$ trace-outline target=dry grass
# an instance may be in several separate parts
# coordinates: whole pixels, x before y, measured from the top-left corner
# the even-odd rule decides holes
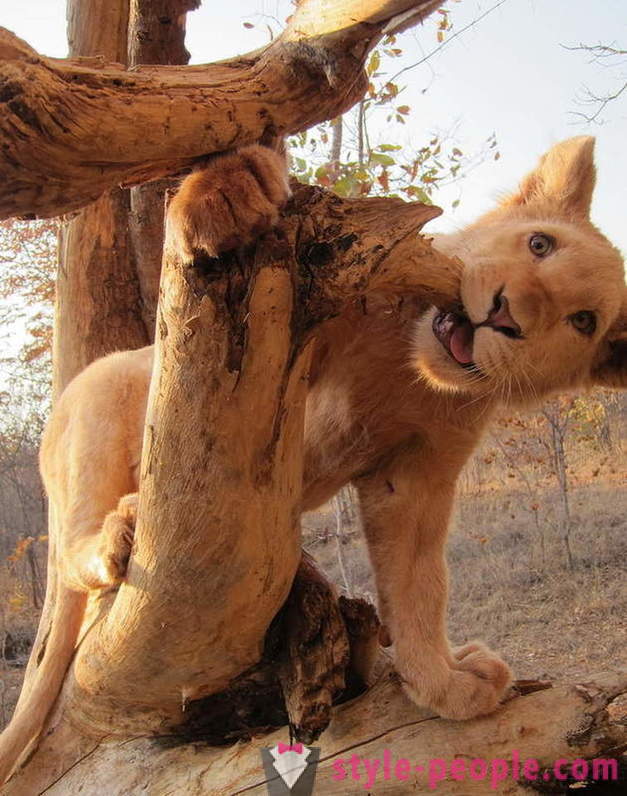
[[[625,587],[627,548],[624,519],[627,507],[627,495],[612,484],[579,487],[571,493],[574,510],[571,536],[574,564],[572,571],[568,567],[563,545],[555,527],[545,528],[545,561],[535,525],[531,525],[525,512],[516,509],[525,498],[513,490],[497,498],[466,498],[460,502],[449,553],[452,589],[449,616],[452,636],[459,641],[478,636],[500,651],[513,666],[519,677],[556,678],[610,666],[622,660],[627,643],[627,591]],[[549,491],[540,502],[538,513],[542,517],[551,517],[558,495]],[[479,535],[467,528],[479,529]]]
[[[559,492],[546,488],[534,495],[533,511],[528,493],[512,485],[460,495],[451,533],[448,554],[451,586],[449,625],[451,638],[458,644],[478,637],[499,651],[512,666],[517,676],[555,679],[593,671],[624,662],[624,651],[627,647],[627,540],[625,517],[627,513],[627,493],[610,471],[607,478],[579,484],[570,492],[573,526],[570,534],[574,565],[570,571],[559,529]],[[335,535],[336,519],[331,506],[327,511],[309,515],[306,519],[308,547],[341,589],[346,590],[337,562],[339,541],[350,593],[374,599],[374,591],[365,544],[358,526],[343,528],[340,541]]]
[[[6,724],[12,713],[19,694],[30,647],[34,638],[39,618],[39,610],[35,609],[24,590],[21,572],[16,572],[16,566],[5,561],[0,570],[0,604],[3,608],[0,612],[0,698],[0,728]]]

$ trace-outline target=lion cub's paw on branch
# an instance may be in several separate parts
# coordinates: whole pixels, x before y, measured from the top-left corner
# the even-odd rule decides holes
[[[429,706],[443,718],[458,720],[464,720],[491,713],[496,709],[506,694],[512,682],[512,673],[508,665],[495,653],[480,642],[473,642],[452,650],[450,662],[441,657],[441,668],[436,672],[424,670],[415,674],[404,674],[403,679],[404,690],[416,704]]]
[[[186,262],[192,260],[195,253],[201,252],[215,258],[222,253],[251,243],[261,234],[271,229],[278,222],[279,210],[290,196],[286,157],[261,145],[251,145],[213,159],[205,168],[193,173],[185,179],[169,207],[166,224],[166,245],[173,247]]]
[[[102,564],[104,585],[117,585],[123,580],[126,574],[133,544],[138,500],[138,493],[133,493],[124,496],[119,500],[117,508],[106,516],[103,522],[101,531],[99,556]]]

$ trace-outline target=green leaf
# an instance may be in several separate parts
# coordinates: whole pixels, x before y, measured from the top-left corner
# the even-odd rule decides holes
[[[406,194],[413,199],[419,201],[423,203],[430,204],[430,199],[424,190],[418,186],[411,184],[407,188],[403,189]]]
[[[396,151],[401,150],[402,147],[399,145],[385,144],[381,144],[376,147],[377,151],[384,152]]]
[[[374,74],[378,69],[380,65],[380,55],[378,50],[375,50],[372,54],[367,67],[367,74],[370,76]]]
[[[347,175],[342,177],[331,186],[334,192],[343,197],[350,196],[355,185],[355,181],[351,175]]]
[[[373,163],[384,166],[390,166],[395,165],[396,162],[395,159],[388,155],[381,153],[375,152],[371,152],[369,160]]]

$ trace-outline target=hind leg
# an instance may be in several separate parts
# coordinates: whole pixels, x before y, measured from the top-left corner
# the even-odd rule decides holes
[[[117,508],[106,516],[102,526],[100,544],[100,556],[102,560],[103,566],[111,584],[119,583],[126,574],[134,537],[138,499],[138,493],[132,493],[122,497],[119,502]]]
[[[125,576],[133,543],[138,493],[130,493],[120,499],[115,510],[109,512],[96,532],[75,534],[79,537],[64,549],[62,558],[64,580],[70,588],[83,591],[114,586],[121,582]]]

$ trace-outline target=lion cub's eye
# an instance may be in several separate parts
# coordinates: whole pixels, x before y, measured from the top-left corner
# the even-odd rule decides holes
[[[596,328],[596,317],[594,312],[590,311],[580,311],[568,317],[571,323],[579,332],[588,335],[592,335]]]
[[[554,246],[554,239],[542,233],[536,233],[531,236],[528,244],[530,249],[533,254],[539,257],[543,257],[550,253]]]

